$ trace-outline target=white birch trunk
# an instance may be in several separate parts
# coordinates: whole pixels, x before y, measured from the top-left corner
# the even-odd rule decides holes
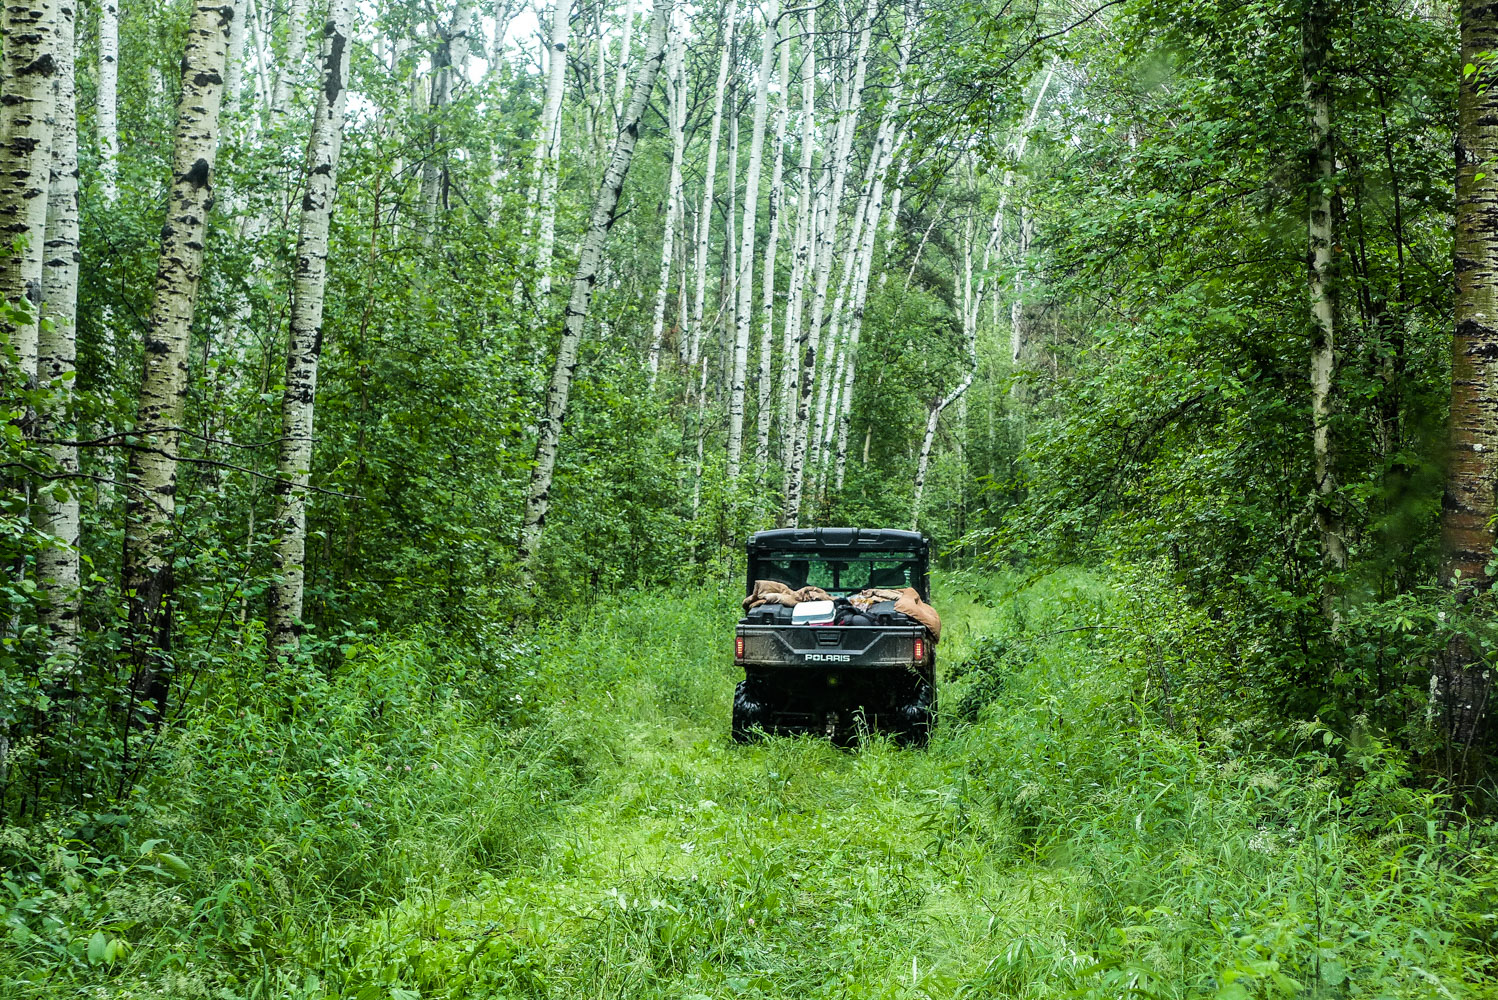
[[[761,477],[768,464],[772,410],[773,368],[773,341],[776,264],[782,211],[784,151],[789,111],[789,65],[790,47],[788,41],[779,45],[779,71],[780,101],[777,113],[772,170],[767,203],[768,234],[763,267],[756,423],[756,471]]]
[[[751,328],[753,319],[753,279],[758,197],[762,167],[764,136],[768,118],[769,87],[777,46],[778,0],[768,0],[759,72],[756,88],[749,157],[746,174],[738,280],[733,369],[730,389],[727,470],[730,479],[737,479],[740,473],[746,400],[746,385]],[[773,274],[767,271],[763,279],[773,289]]]
[[[635,8],[635,0],[626,0],[623,18],[621,43],[616,66],[611,98],[611,104],[616,129],[623,110],[625,86],[631,52],[633,27]],[[671,41],[673,48],[677,43],[674,36]]]
[[[802,335],[800,386],[790,464],[786,477],[785,496],[785,524],[798,527],[802,494],[804,465],[808,449],[807,433],[809,429],[821,327],[825,310],[839,211],[866,72],[868,48],[876,6],[871,0],[865,13],[857,47],[852,79],[845,93],[837,129],[829,195],[824,207],[815,250],[816,278],[809,321]]]
[[[56,71],[59,60],[57,30],[59,0],[20,0],[4,7],[0,22],[4,37],[4,101],[0,105],[0,166],[6,181],[0,188],[0,243],[7,251],[0,259],[0,300],[25,306],[28,311],[26,318],[2,324],[17,354],[23,380],[34,381],[38,373],[38,345],[45,231],[48,208]]]
[[[782,468],[788,470],[790,466],[795,423],[796,378],[799,368],[794,354],[799,335],[808,266],[813,238],[813,167],[816,142],[815,109],[815,40],[814,9],[808,8],[803,15],[803,42],[801,112],[801,143],[798,174],[800,184],[792,266],[789,278],[788,299],[783,325],[781,404]]]
[[[670,127],[673,151],[668,186],[667,210],[662,245],[662,253],[653,315],[651,340],[648,358],[649,381],[652,388],[658,373],[669,289],[669,282],[677,228],[681,218],[684,180],[683,167],[685,148],[685,115],[688,96],[684,56],[684,32],[673,29],[668,58],[666,83],[669,101]]]
[[[227,112],[236,117],[239,109],[244,65],[244,55],[249,19],[245,10],[233,19],[230,28],[230,34],[224,78],[224,88],[223,107]],[[103,0],[107,4],[114,0]]]
[[[313,453],[315,401],[321,347],[330,222],[337,191],[337,177],[344,127],[354,0],[333,0],[323,35],[321,78],[311,139],[306,191],[303,198],[290,322],[286,377],[282,403],[282,430],[275,488],[276,573],[270,594],[270,654],[296,652],[303,629],[307,497]]]
[[[56,22],[55,129],[52,144],[43,269],[42,322],[39,339],[38,378],[53,387],[45,410],[40,414],[41,436],[65,442],[75,436],[67,424],[76,354],[76,314],[79,268],[79,237],[78,154],[74,48],[76,9],[72,0],[60,0]],[[37,554],[37,578],[46,595],[38,616],[47,628],[52,652],[69,662],[76,652],[80,598],[80,508],[73,482],[64,481],[60,498],[57,489],[41,490],[42,529],[59,543],[43,547]],[[64,476],[79,472],[77,446],[62,443],[47,445],[50,456]]]
[[[548,49],[547,87],[537,134],[537,142],[533,155],[531,195],[528,201],[528,219],[534,215],[537,227],[535,264],[540,291],[543,296],[549,295],[551,288],[550,271],[554,249],[556,200],[560,154],[560,126],[562,102],[565,89],[566,56],[570,24],[571,0],[555,0],[552,28]]]
[[[273,121],[282,123],[290,112],[295,88],[300,83],[303,63],[306,57],[306,39],[310,0],[289,0],[286,18],[286,37],[283,57],[275,79],[271,108]]]
[[[189,20],[174,141],[172,178],[155,283],[154,299],[145,334],[144,368],[134,431],[140,446],[130,451],[123,570],[136,652],[136,669],[132,681],[132,700],[153,702],[146,716],[160,719],[168,687],[157,652],[170,649],[172,588],[171,543],[184,398],[188,388],[189,338],[201,275],[213,186],[229,28],[236,11],[233,4],[197,0]]]
[[[592,295],[599,276],[606,241],[633,156],[644,113],[665,55],[665,38],[673,0],[656,0],[645,54],[637,70],[632,95],[597,195],[582,243],[543,419],[539,426],[535,460],[516,557],[527,573],[536,554],[548,509],[556,459],[572,381]]]
[[[95,112],[99,157],[100,189],[107,205],[112,205],[118,196],[118,115],[117,111],[119,38],[118,0],[101,0],[98,25],[98,53]]]
[[[696,244],[694,295],[688,353],[688,365],[695,366],[701,349],[702,327],[706,296],[707,264],[713,209],[714,190],[725,93],[729,70],[736,4],[736,0],[726,0],[722,29],[723,33],[714,95],[714,107],[711,121]]]

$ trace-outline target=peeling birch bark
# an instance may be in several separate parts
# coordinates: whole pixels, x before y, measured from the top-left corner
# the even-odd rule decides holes
[[[275,574],[270,595],[269,648],[272,657],[296,652],[305,629],[303,622],[307,498],[313,454],[315,402],[321,348],[330,223],[337,192],[337,178],[345,118],[354,0],[333,0],[322,39],[320,87],[311,138],[306,188],[302,203],[282,411],[282,428],[275,487]]]
[[[637,142],[644,114],[665,55],[665,38],[673,0],[655,0],[646,52],[638,68],[630,101],[593,206],[589,226],[584,235],[543,418],[539,425],[535,459],[516,557],[528,579],[537,552],[547,513],[554,471],[572,381],[593,292],[599,278],[607,234],[612,225]]]
[[[172,178],[155,282],[154,299],[145,334],[145,359],[135,430],[139,446],[131,450],[126,474],[128,490],[123,566],[134,671],[131,681],[132,705],[148,719],[159,721],[166,702],[172,619],[171,538],[184,401],[188,386],[189,338],[201,275],[213,186],[229,29],[236,12],[234,5],[197,0],[188,23],[172,163]]]

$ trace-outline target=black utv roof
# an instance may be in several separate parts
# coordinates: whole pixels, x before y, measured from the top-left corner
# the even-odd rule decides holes
[[[878,551],[913,552],[925,558],[928,553],[929,543],[926,537],[918,532],[902,530],[840,527],[778,529],[758,532],[748,537],[747,548],[751,556],[775,552]]]

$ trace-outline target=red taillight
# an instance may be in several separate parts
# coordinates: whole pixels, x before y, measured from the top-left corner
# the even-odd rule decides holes
[[[745,653],[745,641],[744,637],[740,635],[735,637],[735,658],[739,660],[743,660]]]
[[[913,658],[916,663],[923,663],[925,659],[925,643],[923,638],[918,637],[914,640],[913,651]]]

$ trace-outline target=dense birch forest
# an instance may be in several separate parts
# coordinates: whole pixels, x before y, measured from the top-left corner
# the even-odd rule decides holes
[[[1469,0],[1043,0],[422,0],[13,0],[0,11],[0,405],[0,996],[241,998],[598,997],[1485,997],[1498,988],[1498,836],[1491,676],[1498,632],[1498,7]],[[929,751],[871,737],[850,751],[813,739],[730,744],[731,637],[753,531],[831,525],[915,529],[933,540],[943,702]]]

